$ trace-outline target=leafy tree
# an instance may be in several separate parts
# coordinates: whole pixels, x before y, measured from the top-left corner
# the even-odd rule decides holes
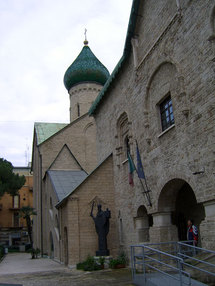
[[[24,206],[20,209],[19,213],[20,211],[20,217],[23,217],[26,221],[28,232],[29,239],[30,241],[31,247],[33,247],[32,232],[32,226],[31,217],[32,215],[36,215],[37,214],[35,210],[33,210],[35,209],[29,206]]]
[[[5,194],[3,193],[8,193],[13,196],[17,195],[20,188],[24,185],[25,181],[25,176],[23,175],[21,176],[18,174],[13,173],[13,165],[8,161],[2,158],[0,158],[0,198]]]

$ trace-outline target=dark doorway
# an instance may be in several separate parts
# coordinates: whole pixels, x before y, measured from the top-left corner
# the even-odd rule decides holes
[[[197,203],[195,195],[190,185],[185,182],[178,192],[177,191],[175,206],[175,211],[173,211],[172,218],[172,223],[176,225],[178,229],[178,238],[180,241],[187,240],[187,222],[188,218],[193,220],[195,225],[199,228],[200,223],[204,219],[205,215],[203,204],[199,204]]]
[[[169,181],[163,188],[159,197],[158,204],[158,210],[161,212],[172,212],[172,224],[177,226],[178,232],[178,240],[187,240],[187,220],[192,218],[199,231],[199,226],[201,222],[205,218],[205,214],[204,207],[202,203],[197,203],[196,197],[194,192],[190,185],[185,181],[181,179],[176,178]],[[199,246],[201,246],[201,238],[199,232]]]

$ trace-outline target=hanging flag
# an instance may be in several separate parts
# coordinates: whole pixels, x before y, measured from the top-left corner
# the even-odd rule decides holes
[[[137,173],[139,178],[145,179],[145,176],[142,163],[139,151],[139,149],[136,141],[136,147],[137,163]]]
[[[132,187],[134,186],[133,175],[134,170],[136,169],[133,161],[131,157],[130,152],[129,151],[127,155],[128,155],[129,172],[129,183]]]

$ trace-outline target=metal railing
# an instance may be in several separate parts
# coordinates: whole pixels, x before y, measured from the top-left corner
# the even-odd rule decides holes
[[[134,282],[138,279],[142,281],[143,285],[147,285],[147,280],[152,278],[155,273],[160,273],[162,277],[165,277],[173,281],[177,281],[178,285],[191,285],[191,273],[190,269],[194,271],[202,272],[208,275],[215,276],[215,264],[214,264],[205,260],[213,256],[215,257],[215,251],[208,250],[192,245],[192,242],[182,241],[184,242],[171,242],[155,243],[140,245],[131,245],[131,257],[132,277]]]
[[[186,268],[189,268],[194,269],[215,277],[215,263],[212,263],[205,260],[215,255],[215,251],[209,250],[195,246],[185,242],[179,242],[177,243],[178,249],[178,256],[182,258],[183,260],[183,265],[188,267]]]

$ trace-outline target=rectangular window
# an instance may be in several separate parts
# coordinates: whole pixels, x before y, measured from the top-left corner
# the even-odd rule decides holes
[[[19,195],[15,195],[17,196],[13,196],[13,208],[19,208],[20,206],[20,202]]]
[[[164,131],[172,125],[174,124],[174,119],[172,103],[171,96],[169,95],[163,102],[162,101],[160,105],[161,123],[162,127],[162,131]]]

